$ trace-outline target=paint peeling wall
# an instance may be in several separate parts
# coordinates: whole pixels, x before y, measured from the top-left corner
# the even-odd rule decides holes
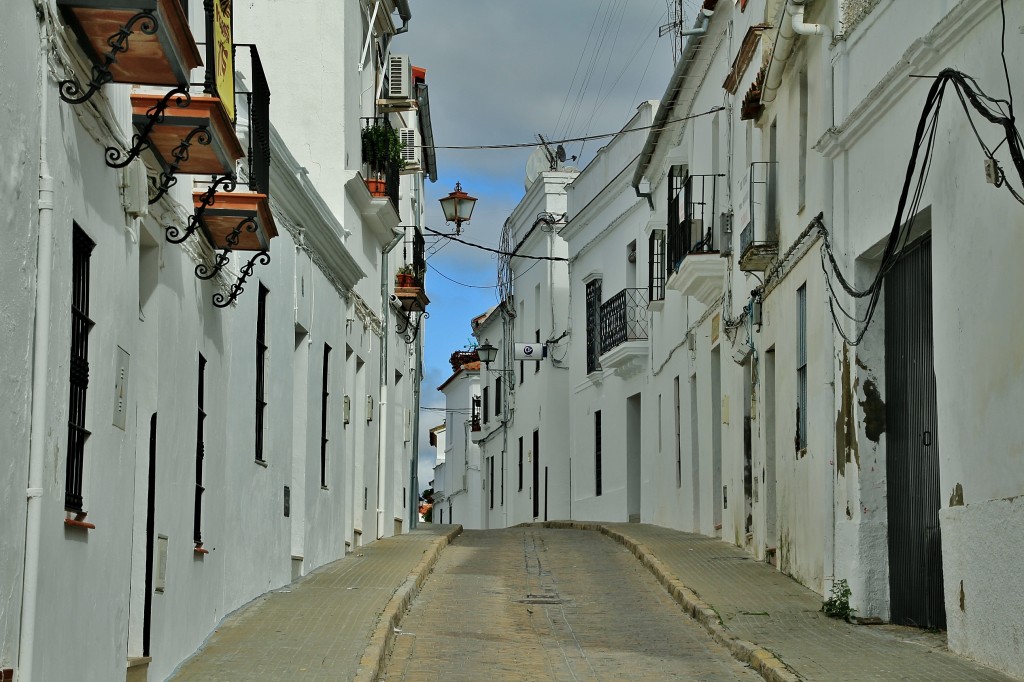
[[[942,110],[930,176],[921,203],[931,215],[935,370],[937,401],[944,594],[950,649],[1019,676],[1023,673],[1017,655],[1024,602],[1015,597],[1022,547],[1017,498],[1024,489],[1024,472],[1018,464],[1023,442],[1015,407],[1024,399],[1024,388],[1017,379],[1024,365],[1017,340],[1024,331],[1017,292],[1024,284],[1015,256],[1024,246],[1020,231],[998,229],[1016,223],[1020,207],[1005,191],[986,183],[980,164],[983,156],[959,103],[947,100]],[[892,224],[897,190],[903,178],[913,133],[930,83],[907,78],[910,73],[933,73],[949,65],[970,74],[989,95],[1004,97],[1007,88],[999,57],[1000,3],[947,2],[943,3],[881,3],[851,36],[836,73],[844,73],[849,98],[839,100],[836,191],[839,241],[848,271],[856,269],[860,281],[873,274],[881,246]],[[853,477],[849,466],[837,492],[837,513],[851,511],[837,523],[837,569],[850,572],[855,607],[867,615],[888,616],[888,561],[885,534],[885,424],[878,416],[885,402],[884,311],[879,310],[872,329],[859,349],[849,351],[851,382],[847,392],[862,463]],[[1024,20],[1019,7],[1007,2],[1007,62],[1013,65],[1022,57],[1016,29]],[[890,166],[876,162],[895,150],[897,161]],[[986,123],[979,125],[983,136],[1002,135]],[[1011,66],[1010,75],[1015,91],[1024,84]],[[837,415],[844,414],[843,400],[837,400]],[[838,347],[837,362],[842,365],[843,348]]]

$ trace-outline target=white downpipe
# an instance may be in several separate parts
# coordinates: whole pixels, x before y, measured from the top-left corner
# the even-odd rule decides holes
[[[38,201],[39,231],[37,253],[37,283],[33,337],[33,358],[29,471],[27,491],[26,538],[17,679],[21,682],[32,681],[40,560],[40,545],[44,467],[47,425],[46,419],[52,263],[54,191],[47,160],[48,85],[47,80],[47,24],[48,8],[40,4],[41,11],[40,46],[40,155]]]

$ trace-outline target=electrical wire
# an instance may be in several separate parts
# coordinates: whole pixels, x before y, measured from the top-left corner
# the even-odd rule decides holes
[[[991,97],[984,92],[973,77],[948,67],[939,73],[929,89],[915,135],[911,154],[897,206],[896,214],[875,275],[865,288],[858,288],[843,273],[833,252],[830,237],[820,215],[814,220],[822,236],[821,259],[829,295],[829,308],[836,329],[849,345],[856,346],[863,340],[875,313],[881,295],[883,279],[896,266],[912,235],[932,163],[935,144],[939,128],[938,121],[946,87],[952,86],[980,146],[994,171],[995,187],[1006,187],[1018,202],[1024,204],[1024,198],[1009,182],[994,153],[1005,143],[1020,180],[1024,184],[1024,144],[1015,124],[1011,101]],[[1004,130],[1005,138],[993,149],[988,149],[972,117],[972,110]],[[839,298],[834,282],[850,297],[868,299],[863,315],[859,316],[846,309]],[[853,334],[848,333],[840,315],[860,326]]]
[[[515,257],[524,259],[539,260],[562,261],[568,261],[568,258],[560,257],[536,256],[526,255],[507,252],[466,241],[452,235],[438,231],[428,227],[424,226],[423,229],[456,242],[482,250],[504,256]]]
[[[717,106],[703,112],[665,121],[662,128],[658,128],[654,125],[637,127],[608,133],[574,137],[567,137],[560,139],[547,141],[548,145],[553,145],[609,138],[634,132],[652,130],[665,131],[672,124],[689,120],[716,113],[724,110],[725,106]],[[481,145],[415,145],[421,149],[448,150],[484,150],[507,149],[530,148],[539,146],[535,140],[534,142]]]
[[[476,285],[460,282],[446,275],[431,264],[428,263],[428,269],[452,283],[463,287],[481,289],[494,289],[496,285]]]

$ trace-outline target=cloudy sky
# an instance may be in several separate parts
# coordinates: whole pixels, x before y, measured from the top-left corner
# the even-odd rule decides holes
[[[426,68],[435,145],[460,146],[534,142],[538,133],[555,140],[617,131],[628,121],[641,101],[660,98],[673,67],[670,37],[659,37],[659,27],[669,21],[669,6],[674,0],[413,0],[410,31],[395,38],[392,54],[409,54],[414,65]],[[432,303],[427,328],[421,420],[420,473],[421,490],[431,481],[434,452],[423,434],[443,421],[443,396],[435,389],[450,376],[449,355],[471,341],[470,319],[495,304],[496,260],[491,254],[457,243],[428,239],[427,291]],[[507,150],[437,150],[438,182],[427,187],[427,227],[447,231],[437,200],[461,181],[463,189],[479,199],[471,222],[463,226],[465,240],[496,248],[501,225],[524,195],[525,164],[532,148]],[[565,143],[567,154],[580,158],[571,164],[584,167],[603,142]],[[692,24],[694,11],[686,9],[685,23]]]

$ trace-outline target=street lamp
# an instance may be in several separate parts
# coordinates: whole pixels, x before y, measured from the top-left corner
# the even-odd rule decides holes
[[[470,220],[477,199],[469,195],[462,190],[461,183],[457,182],[454,190],[446,197],[439,200],[441,204],[447,224],[453,222],[456,224],[455,235],[461,234],[461,224]]]
[[[490,363],[496,359],[498,349],[492,345],[485,339],[484,343],[476,348],[479,359],[489,368]]]

